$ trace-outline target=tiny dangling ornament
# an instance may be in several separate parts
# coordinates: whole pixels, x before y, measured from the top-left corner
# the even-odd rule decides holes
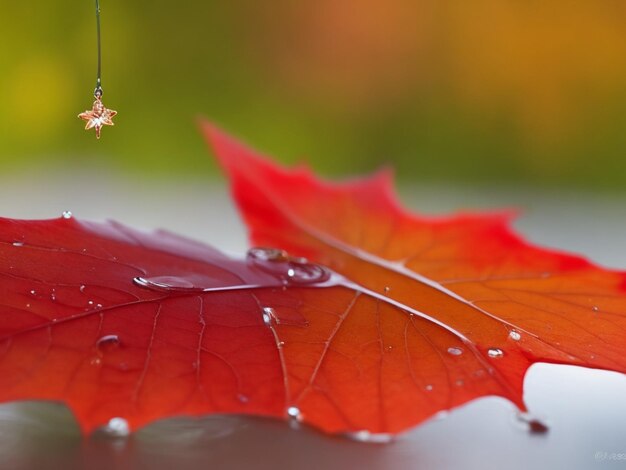
[[[100,22],[100,13],[99,0],[95,0],[96,8],[97,36],[97,49],[98,65],[96,87],[94,91],[94,95],[95,101],[93,102],[92,109],[79,114],[78,117],[86,121],[85,130],[95,128],[97,140],[101,135],[101,130],[104,125],[114,126],[112,119],[118,112],[107,108],[106,108],[102,102],[101,69],[101,45]]]

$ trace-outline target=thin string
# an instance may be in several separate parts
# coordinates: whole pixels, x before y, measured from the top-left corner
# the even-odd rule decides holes
[[[101,40],[100,17],[100,13],[99,0],[95,0],[96,12],[97,34],[97,77],[96,86],[94,92],[94,96],[99,99],[103,93],[101,85]]]

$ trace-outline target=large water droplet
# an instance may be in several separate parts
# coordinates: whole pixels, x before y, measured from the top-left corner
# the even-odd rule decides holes
[[[130,435],[130,427],[126,419],[119,417],[115,417],[110,419],[106,426],[105,425],[104,431],[108,434],[119,437],[124,437]]]
[[[180,291],[184,292],[197,291],[202,291],[205,289],[196,286],[190,281],[180,277],[174,276],[156,276],[154,277],[136,277],[132,280],[136,285],[153,290],[163,292]]]
[[[253,248],[247,251],[247,262],[282,279],[285,283],[304,284],[321,283],[329,280],[331,276],[329,271],[325,268],[319,265],[308,262],[305,258],[291,257],[283,250],[272,248]]]
[[[346,437],[355,441],[369,443],[388,443],[392,441],[394,437],[390,434],[384,433],[372,433],[366,430],[356,431],[357,432],[345,433]]]
[[[500,358],[504,356],[504,352],[501,349],[497,348],[489,348],[487,352],[488,356],[491,358]]]
[[[11,244],[15,247],[20,247],[24,246],[24,242],[18,241],[16,241]]]
[[[274,262],[285,262],[289,260],[289,256],[287,252],[283,250],[272,248],[255,247],[248,250],[246,256],[248,261],[257,262],[263,262],[267,261]]]
[[[62,218],[65,219],[71,219],[73,216],[72,212],[67,210],[62,213]]]
[[[597,312],[599,311],[599,307],[594,305],[592,308],[592,311]]]
[[[462,354],[463,352],[463,350],[461,348],[457,347],[449,347],[447,351],[450,354],[454,356],[458,356]]]
[[[509,333],[510,340],[511,339],[515,341],[519,341],[521,338],[521,334],[518,332],[514,330],[511,330]]]

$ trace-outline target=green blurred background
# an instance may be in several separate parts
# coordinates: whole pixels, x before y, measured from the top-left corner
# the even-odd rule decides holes
[[[118,111],[115,128],[105,128],[100,142],[75,115],[91,106],[96,67],[94,1],[15,2],[0,0],[0,170],[5,173],[34,167],[64,169],[95,165],[138,175],[209,174],[215,171],[195,124],[196,115],[205,115],[254,145],[288,163],[306,157],[316,169],[329,174],[357,173],[391,163],[406,180],[624,189],[626,185],[626,3],[622,0],[480,0],[464,1],[444,0],[184,1],[102,0],[104,104]]]

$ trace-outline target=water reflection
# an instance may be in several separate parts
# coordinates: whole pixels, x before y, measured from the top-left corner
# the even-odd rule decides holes
[[[498,398],[481,399],[410,431],[389,444],[366,444],[339,437],[329,437],[305,426],[290,427],[287,422],[234,416],[215,416],[196,419],[171,419],[157,422],[127,437],[115,437],[102,431],[83,438],[70,412],[59,404],[27,402],[0,405],[0,467],[14,470],[47,469],[173,469],[180,470],[204,468],[247,469],[342,469],[351,468],[396,470],[401,469],[565,468],[574,469],[606,468],[606,463],[595,459],[595,452],[626,452],[623,436],[626,413],[623,397],[626,392],[626,376],[611,372],[597,371],[570,366],[541,365],[532,367],[526,379],[526,399],[531,409],[551,424],[548,434],[529,433],[526,426],[519,426],[512,404]]]

